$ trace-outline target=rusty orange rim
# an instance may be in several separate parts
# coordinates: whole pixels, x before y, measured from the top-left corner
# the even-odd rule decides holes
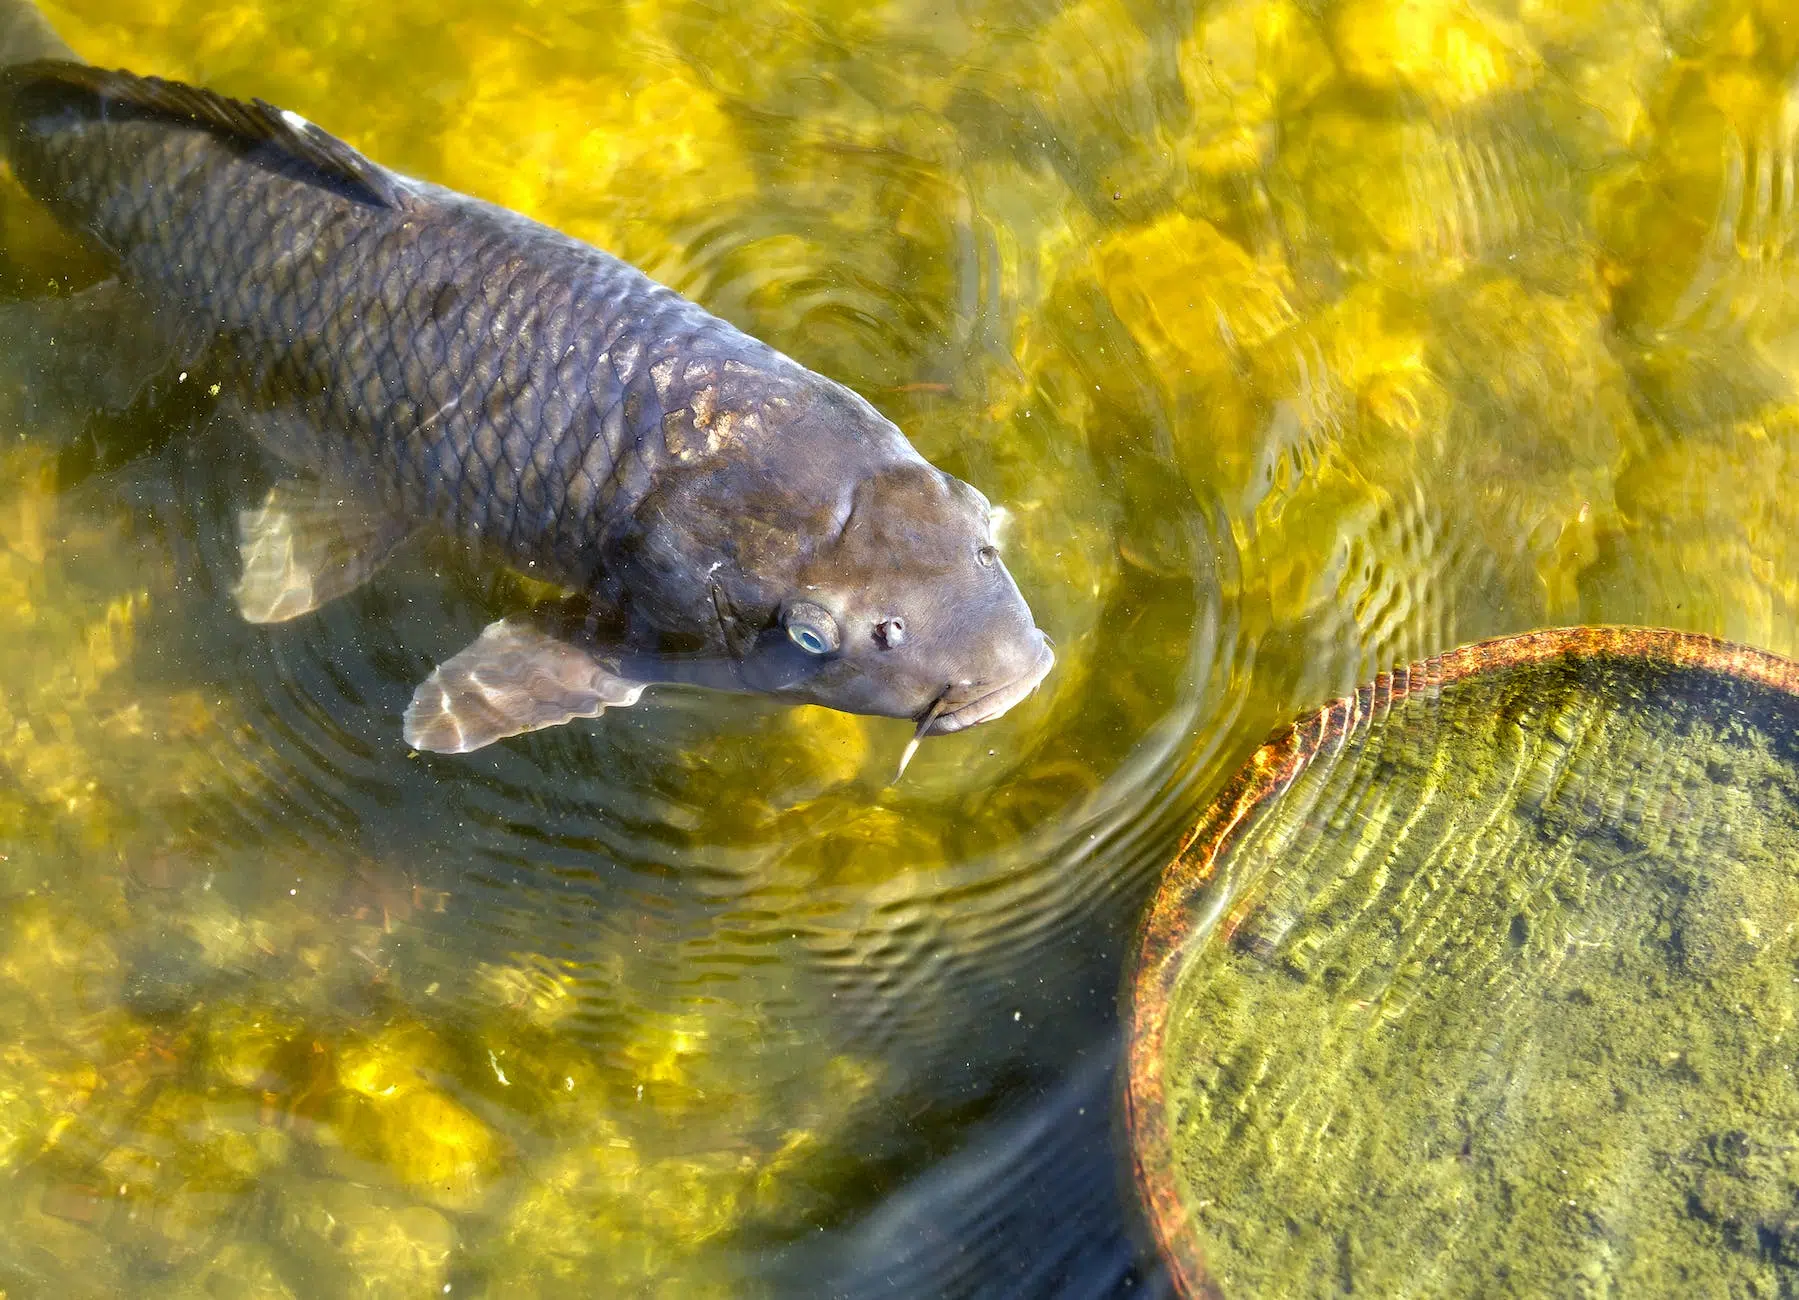
[[[1174,989],[1191,947],[1186,934],[1195,899],[1210,883],[1222,858],[1261,815],[1269,801],[1285,791],[1325,747],[1344,742],[1360,725],[1381,718],[1396,702],[1492,670],[1563,659],[1614,657],[1719,673],[1799,696],[1799,664],[1774,654],[1700,634],[1653,628],[1585,626],[1543,630],[1475,643],[1389,672],[1272,734],[1232,778],[1185,837],[1165,873],[1142,926],[1131,996],[1125,1114],[1135,1178],[1157,1246],[1180,1291],[1187,1296],[1217,1297],[1221,1293],[1207,1271],[1203,1248],[1186,1229],[1189,1215],[1176,1182],[1163,1076],[1167,1018]],[[1228,921],[1213,932],[1228,937]]]

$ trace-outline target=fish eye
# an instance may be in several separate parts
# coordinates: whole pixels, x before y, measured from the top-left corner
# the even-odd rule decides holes
[[[990,545],[983,545],[977,549],[976,555],[979,562],[983,567],[991,567],[996,563],[998,556],[997,549]]]
[[[784,627],[790,640],[807,654],[822,655],[838,650],[840,643],[839,629],[833,616],[821,606],[811,602],[796,602],[787,608],[782,617]]]

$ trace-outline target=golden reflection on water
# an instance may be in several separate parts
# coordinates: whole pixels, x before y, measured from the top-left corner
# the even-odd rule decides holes
[[[859,1219],[1018,1087],[1107,1033],[1122,935],[1207,785],[1278,721],[1380,668],[1470,639],[1556,622],[1629,621],[1700,630],[1795,653],[1792,477],[1799,366],[1799,32],[1778,1],[1424,0],[874,4],[133,3],[90,1],[51,10],[85,56],[292,106],[391,166],[512,206],[609,248],[874,400],[932,457],[1009,509],[1008,559],[1061,656],[1044,691],[997,725],[926,747],[901,787],[882,788],[901,737],[889,723],[682,699],[455,763],[408,758],[396,735],[404,688],[515,591],[428,556],[291,633],[233,629],[207,561],[234,504],[117,487],[126,470],[64,484],[41,430],[22,429],[0,472],[0,861],[0,1287],[22,1294],[739,1294],[766,1284],[757,1252]],[[27,276],[60,274],[69,252],[13,211],[6,227]],[[209,482],[177,456],[153,488]]]

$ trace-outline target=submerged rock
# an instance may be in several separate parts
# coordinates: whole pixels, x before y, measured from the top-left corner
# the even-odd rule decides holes
[[[279,1216],[281,1240],[307,1262],[312,1276],[333,1295],[381,1300],[442,1294],[458,1238],[452,1222],[434,1209],[396,1202],[380,1192],[342,1181],[295,1180],[283,1188]]]
[[[1792,970],[1799,889],[1799,663],[1700,636],[1635,629],[1572,628],[1478,644],[1396,670],[1270,737],[1212,805],[1164,879],[1148,920],[1133,992],[1129,1114],[1139,1178],[1159,1240],[1187,1294],[1312,1295],[1402,1289],[1428,1274],[1434,1294],[1549,1293],[1574,1285],[1659,1294],[1791,1287],[1799,1259],[1787,1243],[1799,1093],[1784,1044],[1799,1020]]]

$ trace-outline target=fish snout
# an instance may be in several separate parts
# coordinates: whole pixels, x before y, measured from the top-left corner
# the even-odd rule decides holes
[[[924,735],[940,735],[955,732],[998,718],[1032,693],[1048,674],[1056,659],[1052,644],[1042,629],[1032,628],[1030,636],[1009,643],[996,658],[991,670],[980,679],[953,684],[943,698],[942,707]]]

